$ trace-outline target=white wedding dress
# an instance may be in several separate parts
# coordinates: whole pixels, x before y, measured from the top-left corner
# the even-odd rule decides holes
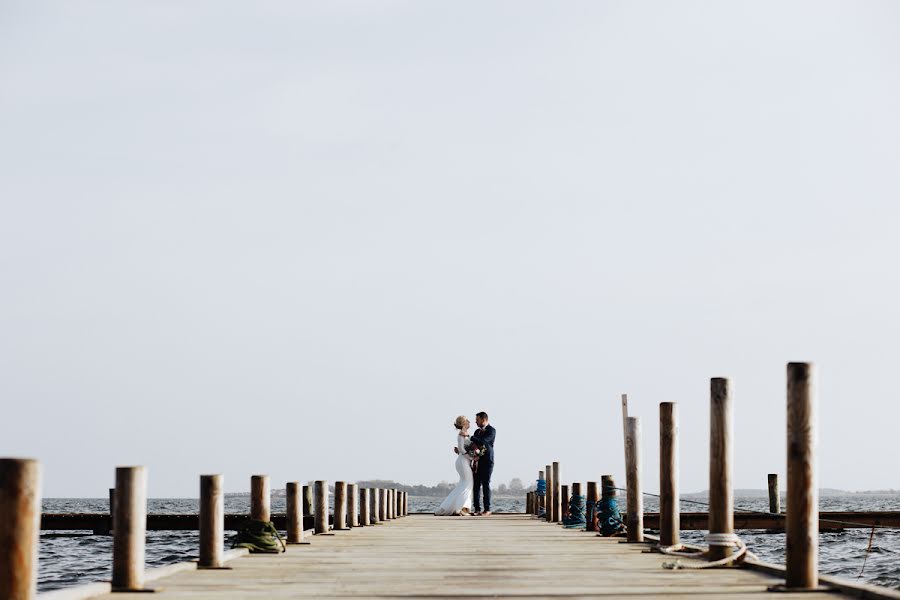
[[[442,516],[459,514],[464,508],[471,512],[474,481],[472,466],[472,459],[466,452],[470,443],[464,435],[457,435],[457,448],[459,452],[455,465],[460,478],[459,482],[439,507],[434,514]]]

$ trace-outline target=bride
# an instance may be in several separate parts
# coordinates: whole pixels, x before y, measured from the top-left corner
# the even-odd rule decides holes
[[[470,422],[465,416],[458,416],[454,425],[458,431],[457,442],[458,455],[455,465],[460,477],[460,481],[435,512],[435,515],[467,515],[471,512],[473,489],[472,457],[467,452],[471,443],[468,437],[468,433]]]

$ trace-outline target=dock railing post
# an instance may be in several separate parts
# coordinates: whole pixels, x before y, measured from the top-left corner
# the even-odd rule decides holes
[[[313,504],[312,487],[309,485],[303,485],[302,488],[303,517],[313,516]]]
[[[673,402],[661,402],[660,407],[660,427],[659,431],[660,439],[660,522],[659,545],[664,548],[680,545],[680,508],[678,484],[678,415],[677,404]]]
[[[816,448],[817,444],[814,369],[813,363],[788,363],[787,368],[787,485],[786,536],[786,588],[791,589],[810,589],[818,587],[819,579],[817,567],[818,559],[818,491],[816,479]]]
[[[37,597],[38,554],[41,514],[41,464],[35,459],[1,458],[0,463],[0,515],[4,515],[0,522],[0,594],[0,598],[16,600],[31,600]]]
[[[371,526],[369,506],[369,494],[370,490],[367,488],[360,487],[358,491],[359,503],[359,526]]]
[[[116,467],[116,511],[114,521],[116,525],[113,535],[113,555],[112,590],[118,592],[139,591],[144,589],[144,570],[145,554],[147,477],[146,468],[142,466]]]
[[[387,511],[387,490],[384,488],[378,488],[378,518],[380,522],[385,522],[388,520]]]
[[[734,535],[733,513],[732,462],[733,453],[732,432],[733,423],[732,418],[733,411],[730,381],[726,378],[711,378],[710,431],[709,513],[709,534],[713,536],[719,534]],[[733,546],[729,544],[709,544],[709,558],[714,561],[729,558],[733,553]]]
[[[774,474],[768,474],[768,487],[769,509],[769,513],[780,514],[781,512],[781,508],[779,486],[778,474],[772,473]]]
[[[593,531],[596,512],[599,508],[599,494],[597,482],[591,481],[587,481],[587,489],[585,509],[586,525],[586,531]]]
[[[370,524],[374,525],[379,523],[379,492],[378,488],[369,488],[369,514]]]
[[[110,517],[109,524],[109,530],[110,535],[114,529],[115,502],[115,488],[109,488],[109,506],[110,508],[109,513]]]
[[[409,512],[409,499],[408,492],[404,492],[404,516],[408,516]]]
[[[552,462],[553,478],[553,492],[552,497],[553,513],[552,522],[559,522],[561,519],[561,493],[560,470],[560,462]]]
[[[328,497],[329,493],[327,481],[321,480],[314,481],[314,533],[319,535],[329,533],[329,528]]]
[[[303,544],[304,528],[301,503],[301,486],[299,482],[288,482],[286,485],[286,520],[287,544]]]
[[[347,524],[349,528],[359,527],[358,496],[358,491],[359,489],[357,484],[348,484],[347,489]]]
[[[641,455],[640,451],[641,437],[640,419],[636,417],[626,417],[626,451],[627,525],[627,542],[643,542],[643,500],[641,486]]]
[[[333,530],[344,530],[348,529],[346,524],[347,504],[347,486],[346,482],[340,481],[336,481],[334,485],[334,513]]]
[[[205,569],[218,569],[223,567],[222,557],[224,542],[224,497],[222,487],[223,476],[219,474],[200,475],[199,532],[199,553],[198,568]]]
[[[392,520],[396,518],[394,511],[395,506],[394,499],[396,492],[396,490],[390,487],[387,491],[387,515],[386,515],[389,520]]]
[[[552,466],[548,464],[545,468],[546,475],[545,508],[545,518],[548,522],[552,522],[553,514],[552,487],[553,487]]]
[[[251,508],[250,519],[253,520],[267,522],[271,520],[271,504],[270,479],[268,475],[253,475],[251,478]]]
[[[562,523],[568,514],[569,505],[570,501],[569,494],[569,485],[560,485],[560,507],[559,522]]]

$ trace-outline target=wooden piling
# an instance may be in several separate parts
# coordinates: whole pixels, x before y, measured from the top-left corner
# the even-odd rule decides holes
[[[359,488],[358,492],[359,496],[359,526],[367,526],[371,525],[370,517],[369,488]]]
[[[327,534],[329,530],[328,497],[329,493],[327,481],[319,480],[314,482],[314,534]]]
[[[541,508],[545,508],[545,497],[539,496],[536,493],[536,504],[534,514],[537,515],[540,513]],[[545,472],[542,470],[538,470],[538,480],[545,480],[545,490],[546,486]],[[536,482],[536,487],[538,485]]]
[[[388,520],[387,513],[388,515],[387,502],[387,490],[383,488],[378,488],[378,518],[380,522],[385,522]]]
[[[109,526],[109,534],[114,530],[115,500],[115,488],[108,488],[109,508],[109,513],[110,517]]]
[[[406,517],[409,513],[409,499],[408,492],[404,492],[404,514]]]
[[[146,469],[140,465],[130,467],[117,467],[116,475],[115,529],[113,535],[113,554],[112,587],[113,591],[138,591],[144,588],[145,541],[146,533],[146,500],[147,478]]]
[[[387,507],[386,505],[386,516],[388,520],[392,520],[395,518],[394,509],[394,500],[395,490],[391,488],[386,490]]]
[[[548,523],[553,521],[553,512],[552,489],[553,484],[552,469],[552,465],[547,464],[545,468],[546,476],[545,517]]]
[[[732,436],[732,417],[733,413],[730,382],[727,378],[712,378],[711,383],[710,428],[709,514],[709,534],[734,534],[733,515],[732,462],[733,453]],[[709,560],[718,560],[730,557],[733,553],[733,546],[710,544]]]
[[[553,478],[553,493],[552,497],[553,501],[553,515],[552,522],[559,522],[561,519],[562,506],[561,508],[561,493],[560,470],[560,466],[559,462],[552,462]]]
[[[768,487],[769,509],[769,513],[781,514],[781,509],[780,496],[778,474],[772,473],[774,474],[768,474]]]
[[[533,514],[533,492],[526,492],[525,505],[525,514]]]
[[[223,477],[219,474],[200,475],[199,530],[199,553],[198,568],[220,569],[223,565],[222,557],[224,542],[224,496],[222,486]]]
[[[37,597],[38,554],[41,514],[41,466],[38,461],[31,459],[1,458],[0,463],[0,556],[0,598],[12,600],[31,600]]]
[[[304,529],[301,502],[301,491],[302,487],[299,482],[288,482],[286,485],[286,520],[287,544],[299,544],[303,542],[303,533]]]
[[[659,546],[664,547],[680,545],[680,508],[678,484],[678,415],[677,404],[673,402],[661,402],[660,407],[660,472],[660,521]]]
[[[309,516],[313,516],[313,502],[312,487],[309,485],[303,485],[302,488],[303,516],[305,517]]]
[[[594,511],[599,510],[599,501],[600,497],[597,482],[589,481],[587,483],[586,506],[586,531],[594,531],[594,522],[596,519],[591,510],[592,506]]]
[[[788,363],[787,368],[787,506],[785,523],[786,531],[786,588],[810,589],[818,587],[818,491],[816,479],[816,448],[817,444],[815,382],[814,364],[810,363]]]
[[[640,419],[636,417],[626,417],[626,477],[627,499],[627,542],[643,542],[643,500],[641,486],[641,455],[640,451],[641,435]]]
[[[333,530],[344,530],[348,529],[346,522],[347,506],[347,483],[342,481],[337,481],[334,485],[334,503]]]
[[[369,488],[369,512],[370,524],[377,524],[380,522],[379,515],[379,488]]]
[[[348,484],[347,489],[347,525],[352,528],[359,526],[358,495],[359,488],[357,484]]]
[[[271,504],[270,479],[268,475],[253,475],[251,478],[251,512],[250,516],[251,520],[263,521],[267,522],[271,520]]]
[[[560,485],[560,509],[559,522],[562,522],[568,514],[569,508],[569,485]]]

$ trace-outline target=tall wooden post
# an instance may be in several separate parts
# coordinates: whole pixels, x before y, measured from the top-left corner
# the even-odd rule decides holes
[[[144,589],[144,570],[146,526],[146,502],[147,474],[144,466],[116,467],[116,512],[114,520],[116,526],[113,535],[113,557],[112,590],[117,591],[136,591]]]
[[[325,534],[329,532],[328,497],[329,493],[327,481],[319,480],[314,482],[314,534]]]
[[[301,501],[301,485],[297,482],[288,482],[286,485],[286,520],[287,544],[299,544],[303,542],[303,536],[304,530]]]
[[[661,402],[660,407],[660,524],[659,545],[663,547],[675,546],[680,544],[680,508],[678,484],[678,415],[677,404],[672,402]]]
[[[546,485],[545,508],[545,518],[548,522],[552,522],[553,518],[553,504],[552,493],[553,486],[552,465],[547,464],[545,468],[546,476]]]
[[[780,514],[781,512],[780,497],[778,475],[779,474],[768,474],[768,486],[769,508],[769,513]]]
[[[640,450],[641,434],[640,419],[636,417],[628,417],[626,423],[626,465],[627,469],[626,476],[627,498],[627,542],[643,542],[643,501],[641,485],[641,454]]]
[[[817,444],[815,382],[814,364],[810,363],[789,363],[787,367],[787,500],[786,523],[786,588],[810,589],[818,587],[818,491],[816,479],[816,448]]]
[[[223,476],[218,474],[200,476],[199,533],[199,555],[198,568],[220,569],[223,565],[222,557],[224,542],[224,496],[222,488]]]
[[[734,534],[733,515],[732,460],[733,453],[732,434],[732,417],[733,413],[730,383],[727,378],[712,378],[711,384],[710,441],[709,506],[709,534]],[[730,557],[733,553],[733,546],[710,544],[709,555],[710,560],[718,560]]]
[[[597,482],[589,481],[587,483],[586,506],[586,531],[594,531],[593,522],[595,513],[592,513],[591,507],[593,507],[593,511],[599,511],[599,499],[600,499]]]
[[[553,478],[553,522],[559,522],[561,519],[562,506],[561,508],[561,493],[560,470],[560,466],[559,462],[552,462]]]
[[[38,552],[41,514],[41,467],[38,461],[31,459],[1,458],[0,463],[0,546],[0,598],[14,600],[31,600],[37,597]]]
[[[559,521],[562,522],[568,513],[569,503],[570,502],[569,495],[569,485],[560,485],[560,510]]]
[[[359,489],[357,484],[348,484],[347,489],[347,523],[348,527],[359,527],[358,496],[358,491]]]
[[[370,490],[367,488],[359,488],[358,492],[359,496],[359,526],[371,526],[369,504],[369,494]]]
[[[263,521],[267,522],[271,520],[271,504],[270,479],[268,475],[253,475],[251,478],[251,520]]]
[[[348,529],[346,524],[347,504],[347,486],[346,482],[340,481],[335,482],[334,497],[334,513],[333,530],[343,530]]]
[[[302,489],[303,517],[313,516],[313,502],[312,487],[309,485],[303,485]]]
[[[110,519],[109,524],[109,533],[111,533],[114,529],[115,501],[115,488],[109,488],[108,492],[109,496]]]

